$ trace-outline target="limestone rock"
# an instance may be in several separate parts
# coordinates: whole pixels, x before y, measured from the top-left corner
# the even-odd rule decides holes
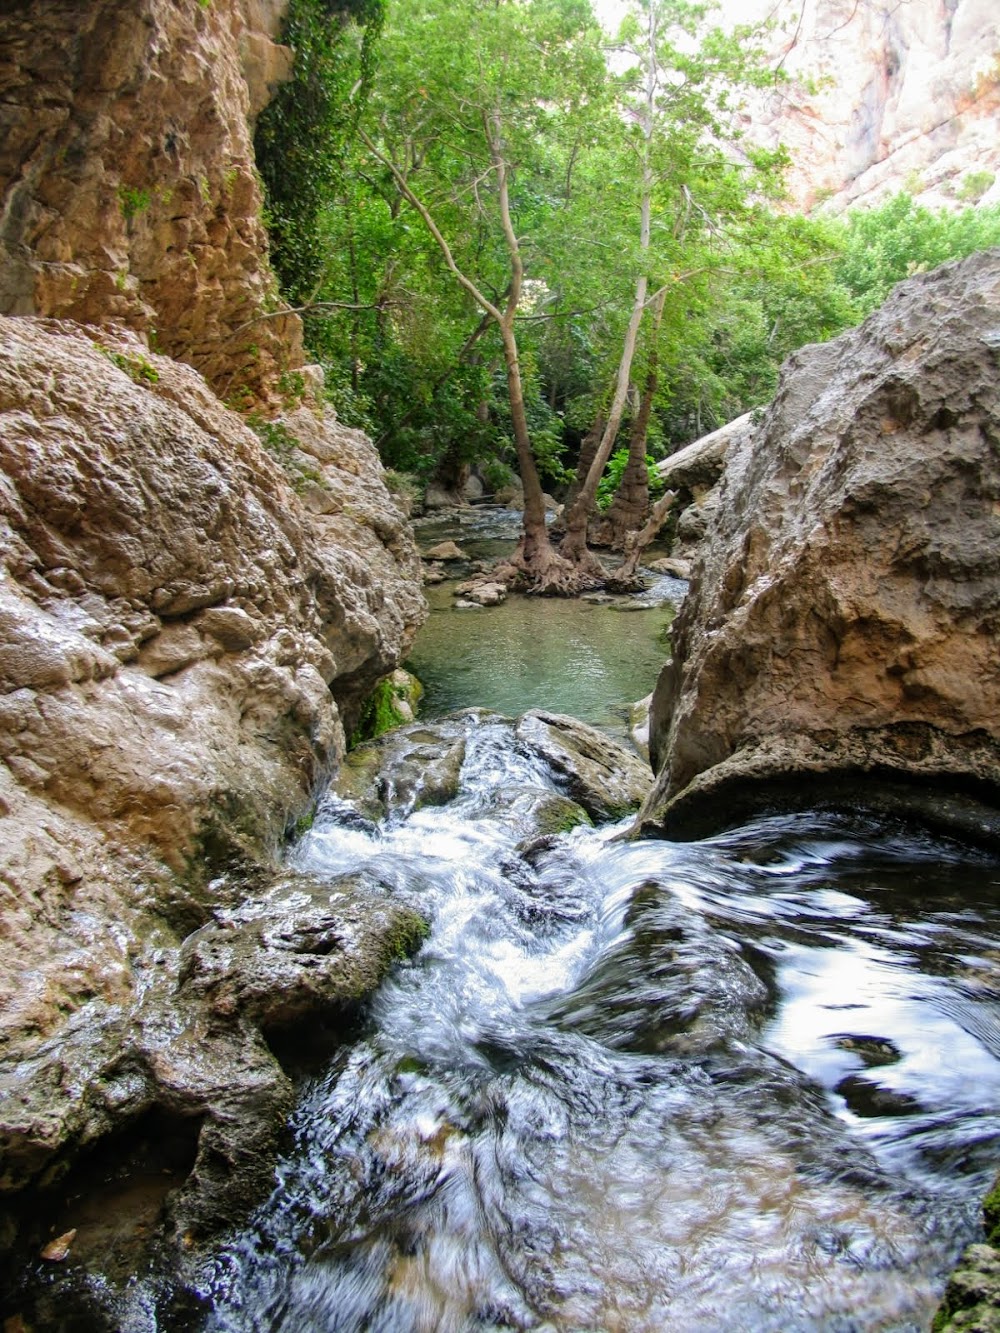
[[[648,768],[633,752],[598,729],[567,716],[532,709],[518,720],[516,734],[520,742],[543,759],[565,785],[566,794],[596,820],[619,819],[640,805],[650,788],[651,778]]]
[[[461,561],[467,559],[466,555],[454,541],[449,540],[438,543],[424,553],[424,558],[431,561]]]
[[[61,1168],[73,1153],[154,1105],[207,1118],[235,1161],[236,1120],[246,1120],[246,1141],[272,1139],[290,1089],[258,1035],[233,1033],[212,1053],[196,1054],[209,1016],[190,993],[174,1022],[164,992],[182,938],[253,890],[228,878],[234,866],[266,864],[342,754],[364,697],[404,656],[424,614],[419,557],[404,518],[383,484],[372,442],[305,407],[283,419],[297,456],[306,457],[337,512],[311,517],[286,470],[191,368],[152,354],[134,337],[23,318],[0,318],[0,882],[0,1146],[5,1188],[16,1188]],[[161,997],[163,1021],[150,1017],[149,994]],[[240,1097],[254,1102],[253,1114],[232,1110]]]
[[[28,0],[3,9],[4,60],[0,66],[0,186],[4,224],[0,237],[0,312],[60,317],[93,325],[115,320],[143,334],[157,350],[195,366],[223,397],[268,398],[282,372],[303,361],[298,317],[254,319],[274,296],[251,139],[251,119],[290,68],[292,53],[274,43],[285,6],[283,0],[212,0],[211,5],[157,0],[91,0],[85,6]]]
[[[457,795],[461,770],[466,750],[466,723],[461,719],[448,719],[430,724],[416,724],[396,729],[375,740],[355,748],[345,757],[332,790],[338,801],[349,801],[366,820],[377,821],[395,813],[404,814],[424,806],[445,804]]]
[[[752,413],[747,413],[724,426],[690,443],[656,464],[656,471],[666,489],[689,492],[696,499],[715,486],[722,476],[727,450],[734,441],[743,437],[753,426]]]
[[[1000,251],[991,251],[908,281],[863,326],[826,345],[806,348],[788,359],[775,400],[757,432],[730,450],[717,514],[673,634],[675,661],[664,669],[654,694],[650,749],[659,777],[639,820],[643,828],[687,837],[740,820],[761,806],[876,801],[992,841],[998,834],[1000,797],[1000,377]]]
[[[267,892],[230,910],[217,913],[214,923],[188,937],[181,951],[179,980],[182,993],[197,995],[211,1012],[220,1018],[248,1020],[272,1037],[303,1023],[343,1017],[374,991],[394,961],[414,951],[426,933],[425,923],[410,910],[392,902],[389,889],[354,875],[323,883],[303,875],[285,874]]]
[[[778,29],[773,48],[789,81],[776,83],[768,93],[749,98],[745,114],[750,137],[771,147],[781,141],[793,159],[787,181],[793,201],[802,209],[819,204],[836,213],[856,203],[874,203],[903,188],[931,207],[952,206],[975,199],[1000,201],[1000,85],[995,64],[1000,43],[1000,15],[992,0],[916,0],[845,4],[840,0],[806,0],[797,10],[794,31]],[[743,23],[772,15],[772,0],[726,0],[734,20]]]
[[[481,577],[480,578],[466,581],[458,585],[455,590],[456,595],[480,606],[486,607],[500,605],[507,599],[507,588],[503,583]]]
[[[691,576],[692,566],[690,561],[675,557],[665,557],[650,562],[646,567],[653,572],[689,582]]]

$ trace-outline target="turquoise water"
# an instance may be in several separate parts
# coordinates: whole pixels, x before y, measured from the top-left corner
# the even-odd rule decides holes
[[[666,633],[686,586],[675,579],[657,578],[642,598],[617,598],[605,604],[578,599],[529,598],[513,595],[499,608],[455,609],[454,580],[426,589],[431,615],[420,633],[406,666],[421,680],[426,692],[420,708],[422,717],[436,717],[473,705],[515,716],[533,707],[566,713],[600,726],[618,727],[627,705],[648,695],[670,650]],[[493,559],[511,550],[518,531],[518,516],[504,512],[475,510],[463,516],[423,524],[418,536],[423,550],[442,540],[454,540],[471,559]]]

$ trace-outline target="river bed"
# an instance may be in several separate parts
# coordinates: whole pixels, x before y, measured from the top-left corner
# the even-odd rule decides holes
[[[516,816],[528,793],[560,791],[559,778],[524,752],[502,718],[474,711],[447,725],[468,731],[459,797],[441,807],[399,812],[363,831],[341,801],[328,800],[294,862],[315,874],[367,870],[432,918],[430,940],[379,992],[361,1038],[302,1086],[293,1150],[281,1164],[274,1197],[203,1275],[213,1332],[343,1330],[429,1333],[446,1330],[745,1330],[755,1333],[928,1329],[948,1270],[980,1229],[979,1202],[996,1170],[1000,1132],[1000,866],[982,853],[865,817],[797,816],[762,820],[702,843],[616,842],[620,826],[579,829],[533,843]],[[660,583],[647,610],[514,599],[498,610],[454,611],[449,586],[432,591],[432,613],[410,663],[427,683],[426,717],[474,703],[512,716],[531,706],[561,710],[620,732],[624,705],[651,688],[664,655],[662,633],[677,597]],[[488,520],[472,515],[459,539],[472,556],[501,553]]]
[[[295,855],[299,867],[332,875],[364,868],[432,917],[430,940],[378,993],[362,1038],[302,1085],[293,1150],[280,1165],[276,1191],[247,1232],[223,1246],[203,1277],[210,1330],[680,1330],[926,1330],[948,1269],[979,1228],[978,1201],[995,1170],[1000,1119],[1000,1034],[995,983],[1000,927],[994,860],[906,829],[829,816],[771,818],[699,844],[613,842],[614,828],[580,828],[519,852],[512,793],[553,790],[552,774],[520,751],[502,720],[476,712],[460,720],[468,733],[461,795],[445,806],[396,815],[373,831],[361,830],[331,801]]]

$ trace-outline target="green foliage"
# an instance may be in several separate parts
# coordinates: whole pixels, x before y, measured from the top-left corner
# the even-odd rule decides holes
[[[308,300],[323,274],[325,255],[322,221],[325,207],[335,197],[341,185],[353,132],[373,72],[374,44],[384,16],[384,0],[291,0],[282,39],[296,51],[293,74],[261,115],[255,137],[256,158],[265,191],[272,260],[286,296],[295,303]]]
[[[903,195],[843,221],[775,213],[784,158],[749,150],[739,140],[739,89],[770,78],[748,29],[729,37],[705,25],[706,6],[675,0],[635,0],[615,45],[639,51],[649,10],[658,14],[657,96],[644,100],[641,62],[615,75],[605,57],[587,0],[395,0],[386,17],[383,0],[291,0],[284,38],[297,51],[294,74],[259,120],[256,144],[266,195],[274,265],[287,300],[310,307],[304,315],[307,346],[325,370],[327,393],[342,420],[372,433],[386,466],[420,484],[475,464],[494,486],[509,480],[515,458],[503,352],[498,334],[450,271],[437,244],[399,192],[389,171],[365,151],[356,132],[361,123],[429,207],[459,266],[502,308],[512,272],[498,213],[497,173],[483,139],[483,109],[499,115],[509,170],[511,212],[528,282],[516,325],[526,415],[539,470],[552,488],[567,483],[575,442],[607,405],[638,274],[669,290],[657,341],[659,384],[647,448],[662,455],[772,397],[781,363],[799,345],[832,337],[874,309],[907,274],[1000,242],[1000,209],[982,207],[935,215]],[[631,379],[640,392],[651,349],[648,316],[641,329]],[[639,245],[637,219],[644,182],[651,187],[650,247]],[[989,173],[970,173],[957,192],[970,201],[990,188]],[[264,444],[287,465],[293,451],[287,440],[264,429]],[[139,193],[121,199],[127,217],[149,204]],[[623,465],[613,460],[601,490],[604,499]],[[300,386],[290,381],[281,388],[288,402],[300,401]]]
[[[967,173],[956,192],[959,199],[967,203],[975,203],[992,187],[996,179],[995,173],[987,170]]]
[[[854,212],[848,219],[842,254],[836,269],[837,279],[855,301],[858,315],[866,315],[881,305],[896,284],[911,275],[1000,243],[1000,205],[964,209],[958,212],[931,211],[915,203],[908,193],[900,193],[876,209]]]
[[[152,198],[149,189],[132,187],[123,184],[118,187],[118,195],[119,205],[126,222],[130,222],[134,217],[148,210],[151,204]]]
[[[599,509],[603,511],[609,508],[619,487],[628,462],[629,451],[626,447],[615,451],[610,457],[598,487],[597,502]],[[656,499],[665,489],[665,485],[655,466],[655,460],[647,454],[646,459],[650,499]]]
[[[254,414],[248,419],[247,423],[258,437],[266,450],[284,466],[288,465],[294,452],[298,447],[296,439],[283,423],[266,420],[258,414]]]
[[[129,376],[135,383],[148,386],[158,383],[160,377],[158,371],[142,353],[124,353],[112,350],[101,344],[96,344],[99,351],[119,369]]]

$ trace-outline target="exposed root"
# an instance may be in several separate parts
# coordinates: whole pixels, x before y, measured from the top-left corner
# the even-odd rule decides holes
[[[608,573],[591,552],[586,551],[580,560],[569,560],[551,545],[537,546],[527,555],[523,538],[509,561],[494,567],[490,572],[491,581],[502,582],[509,588],[532,596],[571,597],[603,587]]]

